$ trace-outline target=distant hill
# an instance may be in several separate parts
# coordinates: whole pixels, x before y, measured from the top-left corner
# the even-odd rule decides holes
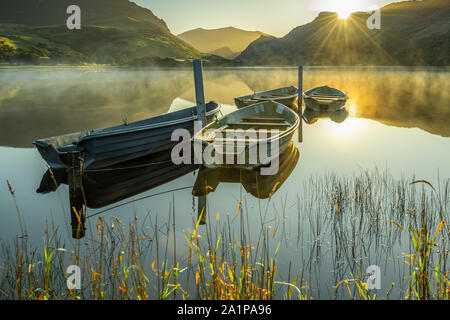
[[[339,19],[336,13],[323,12],[312,22],[294,29],[283,38],[263,38],[252,43],[234,60],[247,65],[450,65],[450,5],[448,0],[426,0],[424,1],[407,1],[391,4],[381,8],[381,30],[369,30],[366,25],[367,20],[372,13],[355,13],[346,20]]]
[[[227,28],[211,29],[207,29],[199,28],[179,34],[178,37],[195,48],[202,52],[217,54],[226,58],[238,55],[241,52],[252,42],[263,36],[268,36],[260,31],[248,31],[232,27],[225,27]]]
[[[212,54],[223,57],[227,59],[233,59],[237,57],[242,52],[236,52],[232,51],[229,47],[223,47],[216,50],[209,52]]]
[[[32,62],[44,58],[51,60],[63,60],[87,62],[123,64],[133,60],[147,57],[174,58],[186,59],[200,57],[201,53],[172,34],[164,21],[155,16],[150,10],[141,7],[127,0],[12,0],[0,0],[0,61],[9,62],[19,61]],[[77,4],[81,9],[82,30],[67,30],[66,21],[69,16],[66,12],[67,6]]]

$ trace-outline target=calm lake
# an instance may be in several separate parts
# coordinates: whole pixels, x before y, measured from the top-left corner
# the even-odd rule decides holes
[[[290,269],[294,275],[304,267],[305,277],[311,288],[311,296],[316,299],[346,298],[345,292],[337,296],[333,287],[350,274],[348,269],[340,269],[333,240],[333,234],[320,210],[328,210],[330,204],[308,204],[316,189],[310,183],[311,179],[322,181],[334,176],[347,179],[377,171],[396,180],[426,180],[437,186],[450,178],[450,75],[449,70],[396,68],[304,68],[304,90],[325,84],[339,89],[350,95],[346,107],[349,116],[311,115],[303,125],[303,142],[299,143],[295,133],[294,143],[278,176],[260,182],[259,186],[233,173],[217,174],[213,190],[207,196],[207,213],[213,221],[218,216],[231,219],[231,226],[239,232],[238,206],[243,205],[249,221],[249,233],[258,234],[262,224],[271,226],[274,232],[273,247],[280,243],[278,254],[278,273],[282,279]],[[62,183],[56,191],[36,193],[47,170],[46,164],[32,144],[35,139],[119,124],[125,119],[129,122],[193,106],[195,99],[193,73],[189,70],[138,70],[107,68],[0,68],[0,242],[12,242],[20,233],[16,207],[7,185],[7,179],[13,188],[18,207],[27,227],[29,241],[37,248],[42,248],[45,227],[53,225],[66,237],[66,242],[86,241],[95,230],[97,216],[88,219],[86,240],[71,240],[68,187]],[[152,181],[150,168],[137,173],[145,178],[127,185],[127,174],[119,175],[109,179],[103,175],[97,191],[94,208],[88,208],[88,216],[101,212],[101,216],[108,221],[114,216],[124,222],[133,221],[136,214],[141,228],[152,228],[156,223],[164,228],[174,199],[175,203],[178,255],[182,257],[184,232],[193,228],[192,219],[196,214],[197,199],[192,194],[199,170],[191,167],[173,174],[177,168],[168,168],[168,182]],[[233,98],[255,92],[298,84],[297,68],[240,68],[236,69],[205,69],[204,74],[206,100],[221,103],[223,115],[236,109]],[[364,267],[374,264],[380,265],[383,274],[381,296],[397,281],[407,274],[406,265],[402,263],[401,254],[409,251],[411,245],[398,239],[389,244],[382,229],[373,244],[363,249]],[[398,287],[396,297],[404,292]],[[383,251],[383,245],[392,249]],[[360,234],[362,240],[368,235]],[[204,231],[200,225],[199,234]]]

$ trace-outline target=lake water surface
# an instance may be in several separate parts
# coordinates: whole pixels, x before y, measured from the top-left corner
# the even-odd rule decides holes
[[[239,202],[244,203],[255,234],[261,226],[261,213],[270,208],[270,213],[264,222],[272,226],[282,243],[278,255],[280,273],[286,272],[290,261],[293,269],[299,269],[305,259],[310,260],[309,279],[314,299],[335,297],[333,287],[337,282],[330,244],[332,238],[325,228],[322,233],[323,248],[316,258],[309,259],[312,246],[318,235],[313,226],[322,222],[311,222],[311,214],[299,208],[299,204],[313,192],[308,186],[309,179],[316,177],[320,179],[334,174],[350,179],[367,171],[379,170],[396,179],[411,181],[422,179],[437,184],[450,178],[450,72],[437,69],[377,68],[306,68],[304,74],[304,90],[321,85],[328,85],[347,92],[350,98],[347,104],[348,117],[331,119],[325,115],[303,124],[303,142],[299,143],[295,134],[292,152],[298,152],[299,156],[289,158],[283,168],[288,174],[282,175],[273,181],[263,181],[273,193],[255,191],[251,184],[240,183],[227,174],[220,176],[216,189],[207,196],[208,214],[230,216],[234,222]],[[47,224],[56,226],[71,242],[68,189],[64,183],[56,191],[42,194],[36,192],[48,167],[31,143],[36,139],[122,123],[123,119],[130,121],[138,120],[194,105],[195,97],[192,72],[188,70],[138,70],[102,68],[27,68],[21,69],[0,69],[0,240],[10,242],[20,233],[15,204],[8,189],[7,180],[12,184],[19,209],[27,227],[30,242],[38,248],[42,246],[42,237]],[[170,204],[175,199],[177,231],[182,239],[183,232],[192,226],[192,215],[195,210],[196,200],[191,193],[199,171],[193,169],[173,180],[155,187],[149,182],[147,189],[143,186],[140,192],[118,202],[109,201],[106,207],[88,209],[88,216],[130,200],[177,189],[181,190],[135,201],[102,213],[105,218],[116,217],[124,221],[131,221],[136,213],[143,228],[167,221]],[[242,69],[204,70],[206,100],[220,103],[224,114],[235,110],[234,97],[279,87],[297,85],[297,72],[296,68],[272,69]],[[375,248],[375,260],[384,267],[383,289],[385,293],[401,272],[397,258],[405,248],[396,243],[394,252],[380,254]],[[95,228],[94,217],[87,228]]]

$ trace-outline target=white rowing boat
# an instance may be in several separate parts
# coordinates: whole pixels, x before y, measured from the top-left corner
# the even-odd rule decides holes
[[[298,90],[295,86],[286,87],[252,94],[235,98],[235,103],[238,108],[242,108],[256,103],[267,101],[272,101],[283,104],[297,112],[298,110]]]
[[[306,107],[313,110],[318,111],[325,111],[332,112],[337,111],[344,107],[348,98],[347,94],[337,89],[326,86],[322,86],[311,89],[303,93],[303,98],[305,102]]]
[[[245,169],[252,169],[260,166],[267,165],[284,151],[291,141],[292,137],[300,122],[299,117],[296,112],[282,104],[268,101],[239,109],[209,124],[194,136],[193,141],[202,145],[202,163],[206,168],[233,167]]]

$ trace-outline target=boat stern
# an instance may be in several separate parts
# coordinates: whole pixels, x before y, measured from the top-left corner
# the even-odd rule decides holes
[[[59,153],[56,148],[52,145],[42,140],[37,140],[32,143],[35,145],[39,152],[42,157],[52,169],[60,169],[67,168],[67,163],[65,163],[66,158],[65,160],[64,154]]]

